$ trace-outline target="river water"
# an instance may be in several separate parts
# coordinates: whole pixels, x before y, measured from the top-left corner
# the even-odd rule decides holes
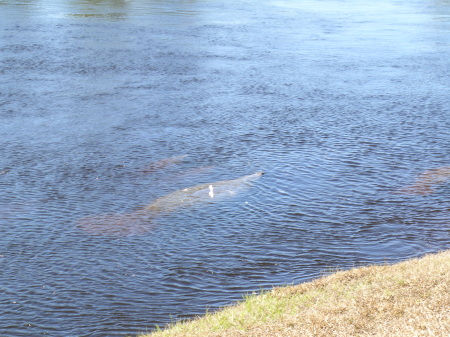
[[[245,294],[278,285],[303,282],[319,276],[331,269],[397,261],[450,248],[450,185],[443,183],[426,196],[394,193],[425,170],[450,165],[450,0],[384,0],[380,1],[284,0],[242,1],[206,0],[91,0],[0,0],[0,330],[3,336],[119,336],[132,335],[235,302]],[[105,214],[132,214],[155,199],[185,187],[237,178],[263,170],[265,174],[247,189],[230,198],[173,210],[148,219],[148,227],[131,235],[103,235],[78,226],[80,219]],[[155,162],[178,155],[180,160]]]

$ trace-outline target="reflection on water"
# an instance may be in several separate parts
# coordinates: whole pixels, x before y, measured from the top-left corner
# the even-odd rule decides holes
[[[46,16],[61,16],[85,18],[97,18],[109,20],[117,20],[126,19],[130,16],[154,15],[187,16],[197,15],[207,10],[203,1],[195,0],[135,0],[131,1],[127,0],[74,0],[66,2],[60,1],[38,0],[2,0],[0,5],[9,6],[14,6],[24,13],[39,14]],[[306,12],[317,12],[331,14],[347,13],[353,8],[339,2],[329,1],[325,3],[321,3],[314,1],[293,2],[291,1],[273,1],[272,4],[283,8],[300,9]],[[443,23],[450,21],[450,5],[448,0],[441,0],[439,1],[431,1],[428,10],[435,16],[430,19]],[[385,2],[376,6],[373,4],[366,4],[367,8],[364,10],[368,13],[372,12],[375,13],[384,8],[392,15],[392,10],[396,7],[394,3]],[[440,27],[449,28],[448,24]],[[252,7],[253,12],[258,9]],[[235,18],[229,18],[230,21]],[[356,9],[361,7],[355,6]]]
[[[56,17],[89,18],[99,19],[111,21],[128,19],[131,16],[182,16],[188,16],[197,15],[199,11],[197,4],[200,1],[194,0],[181,1],[171,0],[136,0],[132,1],[124,0],[75,0],[64,2],[65,1],[31,0],[25,1],[15,0],[10,1],[0,1],[0,5],[15,6],[21,13],[31,13],[46,16]]]
[[[449,248],[450,220],[448,171],[428,171],[449,166],[449,119],[448,91],[449,1],[379,1],[375,4],[359,1],[213,1],[0,1],[0,127],[2,155],[0,159],[0,331],[6,336],[122,336],[152,329],[173,319],[185,318],[239,300],[244,293],[281,284],[301,282],[320,275],[324,269],[399,260]],[[261,170],[267,173],[249,189],[218,202],[205,202],[164,213],[141,226],[136,212],[192,186],[202,186],[202,201],[220,193],[210,182],[235,179]],[[120,234],[132,228],[137,236],[94,236],[76,226],[78,219],[106,220],[120,224],[114,228]],[[399,189],[414,183],[417,176],[421,192],[432,181],[435,193],[398,194]]]

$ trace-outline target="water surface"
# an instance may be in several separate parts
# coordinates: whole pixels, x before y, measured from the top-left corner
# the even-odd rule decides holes
[[[450,165],[450,119],[449,89],[450,1],[403,1],[385,0],[373,4],[358,0],[338,1],[119,1],[0,1],[0,131],[1,139],[0,180],[0,331],[7,336],[123,336],[149,330],[172,320],[189,317],[239,300],[243,294],[274,286],[307,281],[332,268],[348,268],[369,263],[393,262],[450,248],[450,185],[443,183],[431,195],[405,195],[392,192],[411,183],[423,170]],[[266,173],[247,190],[221,202],[200,204],[152,219],[151,229],[138,235],[116,237],[90,234],[75,225],[79,219],[100,214],[128,214],[149,204],[152,200],[189,186],[236,178],[262,170]],[[159,160],[186,155],[182,161],[153,170],[145,169]]]

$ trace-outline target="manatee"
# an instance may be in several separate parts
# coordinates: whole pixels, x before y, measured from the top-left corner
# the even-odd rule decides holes
[[[163,214],[173,212],[180,209],[191,207],[198,204],[219,201],[233,196],[245,190],[251,186],[251,182],[262,176],[264,172],[256,172],[256,173],[232,180],[219,181],[195,186],[175,191],[166,195],[156,199],[146,206],[131,213],[103,214],[85,217],[77,221],[77,226],[91,234],[98,235],[104,235],[121,236],[142,234],[151,230],[154,226],[154,219]]]
[[[210,165],[208,166],[203,166],[195,167],[182,171],[171,176],[169,179],[174,180],[192,179],[194,177],[198,178],[207,174],[209,174],[209,172],[215,168],[214,166]]]
[[[156,199],[143,209],[145,211],[149,211],[155,214],[169,212],[182,207],[189,207],[199,203],[209,202],[215,200],[220,200],[227,197],[233,196],[239,192],[249,187],[249,183],[257,179],[263,175],[263,172],[258,172],[233,180],[228,180],[194,186],[173,192],[160,198]]]
[[[144,173],[153,173],[153,172],[161,170],[169,166],[180,163],[181,162],[188,156],[186,155],[179,155],[181,156],[176,156],[163,159],[149,164],[145,167],[139,170],[139,172]]]
[[[413,184],[406,186],[396,191],[399,193],[402,194],[408,194],[425,195],[430,194],[434,192],[434,186],[445,182],[450,179],[450,166],[445,166],[439,168],[427,170],[420,174],[416,179]]]

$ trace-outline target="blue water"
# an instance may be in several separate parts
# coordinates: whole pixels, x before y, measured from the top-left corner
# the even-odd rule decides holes
[[[395,193],[425,170],[450,165],[450,62],[450,1],[417,0],[349,1],[141,1],[0,1],[0,332],[5,336],[129,336],[235,302],[247,293],[279,285],[303,282],[319,276],[331,268],[349,268],[370,263],[394,262],[450,248],[450,184],[442,183],[429,195],[408,195]],[[225,200],[204,203],[149,218],[148,230],[130,236],[94,235],[76,225],[81,219],[95,215],[133,213],[160,197],[186,187],[244,176],[261,170],[266,173],[249,188]],[[184,155],[188,157],[164,167],[151,165],[161,159]]]

